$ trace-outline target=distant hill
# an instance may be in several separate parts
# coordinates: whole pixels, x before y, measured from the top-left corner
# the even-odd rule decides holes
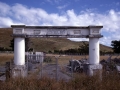
[[[12,36],[12,28],[0,28],[0,47],[11,48],[9,47],[10,45],[10,40],[12,39],[11,34]]]
[[[50,49],[50,51],[57,50],[66,50],[72,48],[77,48],[84,43],[80,42],[76,42],[68,40],[70,39],[62,38],[30,38],[30,43],[31,41],[30,45],[33,49],[34,48],[35,51],[41,51],[48,52]],[[12,33],[12,28],[0,28],[0,47],[11,48],[9,47],[10,45],[10,39],[11,41],[13,37],[11,37]],[[112,51],[112,49],[110,47],[100,44],[100,50],[105,51]],[[87,41],[86,43],[88,43]]]

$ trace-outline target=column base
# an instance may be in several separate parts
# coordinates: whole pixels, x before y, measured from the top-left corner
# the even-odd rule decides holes
[[[19,77],[24,77],[22,78],[27,77],[27,69],[26,65],[15,65],[12,69],[12,78]]]
[[[102,74],[102,65],[101,64],[93,65],[89,64],[85,64],[84,67],[84,71],[88,76],[92,76],[99,75],[101,78]]]

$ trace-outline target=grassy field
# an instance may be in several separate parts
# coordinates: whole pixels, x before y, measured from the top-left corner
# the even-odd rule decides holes
[[[46,57],[50,57],[52,60],[54,64],[56,59],[55,57],[59,58],[58,59],[58,63],[61,65],[64,64],[68,64],[70,59],[71,61],[72,59],[76,60],[80,60],[85,58],[85,56],[88,60],[89,57],[87,56],[73,55],[61,55],[51,54],[47,54]],[[13,60],[14,56],[13,54],[9,54],[1,53],[0,56],[0,65],[4,65],[5,63],[6,62],[12,60]],[[107,60],[109,56],[100,56],[100,60],[104,60],[103,59]],[[117,56],[112,56],[112,59],[116,57]],[[120,56],[118,57],[119,59],[120,57]]]
[[[51,57],[53,61],[55,61],[55,57],[59,58],[58,59],[59,64],[66,64],[70,62],[68,61],[74,59],[72,60],[77,60],[86,59],[84,58],[88,59],[89,57],[87,54],[86,56],[84,55],[80,56],[82,55],[62,55],[50,54],[45,55],[48,57]],[[103,59],[107,60],[109,57],[110,56],[100,56],[100,60],[104,60]],[[110,58],[113,59],[114,59],[116,56],[115,55]],[[118,58],[120,58],[120,56],[116,57]]]
[[[0,65],[5,65],[6,62],[13,60],[14,55],[13,54],[9,54],[5,53],[7,54],[3,53],[0,53]]]

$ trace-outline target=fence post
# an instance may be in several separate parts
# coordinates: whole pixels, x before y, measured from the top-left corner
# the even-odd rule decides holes
[[[41,69],[40,74],[40,78],[42,78],[42,60],[40,60],[40,71]],[[39,59],[42,59],[40,58],[45,56],[43,56],[41,54]]]
[[[73,56],[71,54],[71,62],[72,60],[71,64],[72,68],[71,66],[71,75],[73,79]]]
[[[58,81],[58,59],[61,55],[60,54],[57,58],[57,56],[55,57],[56,61],[56,81]]]
[[[55,56],[56,60],[56,81],[58,81],[58,58],[56,57]]]
[[[10,69],[10,62],[6,62],[6,71],[5,76],[6,74],[6,80],[9,80],[11,76]]]

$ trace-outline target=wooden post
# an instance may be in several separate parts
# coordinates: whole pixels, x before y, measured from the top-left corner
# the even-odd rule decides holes
[[[5,76],[6,74],[6,80],[9,80],[11,76],[11,71],[9,70],[11,70],[10,66],[10,62],[6,62],[6,71]]]

